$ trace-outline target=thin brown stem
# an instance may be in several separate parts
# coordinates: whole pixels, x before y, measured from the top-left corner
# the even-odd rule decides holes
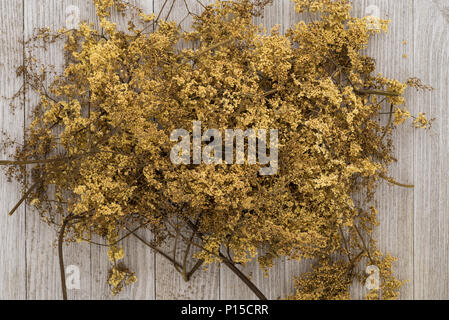
[[[278,92],[278,89],[274,89],[270,90],[264,93],[263,96],[265,97],[269,96]]]
[[[357,89],[353,90],[357,93],[362,94],[372,94],[385,96],[396,97],[401,96],[401,94],[393,92],[389,92],[381,90],[367,89]]]
[[[4,160],[0,160],[0,165],[23,165],[34,164],[49,163],[53,162],[64,161],[68,159],[66,158],[58,158],[54,159],[50,159],[34,160],[14,161]]]
[[[193,240],[195,236],[195,232],[193,232],[189,242],[188,241],[187,247],[184,254],[183,265],[182,274],[183,272],[184,280],[187,282],[189,279],[187,271],[187,259],[190,252],[191,247]]]
[[[130,236],[135,232],[142,228],[143,227],[149,223],[145,223],[145,224],[140,225],[134,229],[130,232],[126,234],[122,237],[116,241],[110,244],[104,244],[96,242],[90,240],[84,239],[82,240],[87,242],[89,242],[88,243],[103,247],[108,247],[113,246],[118,244],[122,241]]]
[[[155,251],[171,262],[175,267],[180,268],[181,268],[181,266],[178,262],[174,260],[168,255],[164,252],[141,237],[127,228],[126,228],[130,233],[147,246]]]
[[[384,132],[381,138],[381,141],[383,141],[389,131],[390,128],[392,123],[393,115],[393,108],[394,108],[393,104],[391,104],[390,109],[388,122],[386,127],[385,128]]]
[[[173,252],[172,251],[173,258],[172,256],[173,261],[176,261],[177,246],[180,233],[178,225],[176,229],[175,228],[176,233],[174,241]],[[184,278],[184,274],[185,275],[182,271],[180,267],[179,269],[177,265],[174,265],[175,269],[181,274],[182,274]]]
[[[234,41],[234,39],[229,39],[224,41],[223,41],[209,47],[204,49],[196,54],[192,59],[193,60],[195,60],[207,53],[220,47],[230,43]]]
[[[374,260],[372,258],[368,247],[367,246],[364,238],[356,224],[353,225],[353,226],[362,243],[363,247],[362,249],[366,252],[371,263],[374,264]]]
[[[38,182],[35,182],[22,197],[19,201],[11,210],[8,215],[10,216],[14,214],[14,213],[20,206],[28,197],[34,189],[38,186]]]
[[[260,291],[254,283],[252,283],[250,279],[242,272],[224,255],[219,251],[219,256],[223,263],[242,280],[255,295],[261,300],[267,300],[267,299],[264,294]],[[202,241],[203,236],[201,232],[199,232],[198,228],[189,220],[186,221],[188,225],[195,233],[199,235],[199,236]]]
[[[415,187],[414,185],[404,184],[400,183],[396,181],[392,178],[386,176],[382,174],[378,175],[383,179],[392,184],[396,185],[400,187],[413,189]]]
[[[67,300],[68,299],[66,282],[65,271],[64,263],[63,250],[63,246],[65,231],[69,221],[77,219],[83,219],[83,217],[69,215],[64,219],[61,227],[59,232],[58,243],[58,247],[59,265],[60,269],[61,285],[63,300]]]
[[[248,277],[244,274],[231,262],[222,254],[220,252],[220,257],[221,257],[224,264],[241,279],[256,296],[261,300],[267,300],[267,299],[263,293],[251,282]]]
[[[63,300],[68,300],[66,282],[65,271],[63,253],[63,243],[65,231],[68,222],[68,218],[64,219],[63,223],[60,229],[58,240],[58,248],[59,262],[61,281],[61,286],[62,290]]]
[[[193,274],[204,264],[204,260],[200,259],[202,260],[198,260],[196,264],[193,267],[189,273],[188,271],[187,278],[189,280],[190,280]]]
[[[351,262],[352,261],[349,248],[348,243],[344,235],[343,229],[342,229],[340,225],[339,229],[344,245],[348,259]]]
[[[167,19],[169,18],[172,11],[174,7],[175,1],[177,0],[173,0],[168,12],[165,18],[165,20],[169,20]]]

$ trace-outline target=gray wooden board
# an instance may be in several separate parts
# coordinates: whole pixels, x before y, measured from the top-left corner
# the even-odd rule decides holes
[[[400,290],[403,299],[449,299],[449,202],[448,193],[449,157],[449,129],[447,103],[449,98],[449,4],[444,0],[354,0],[354,14],[360,17],[372,14],[392,20],[389,35],[375,35],[367,52],[377,60],[379,72],[403,81],[414,75],[436,89],[431,93],[419,93],[412,91],[407,92],[407,108],[415,115],[422,112],[436,119],[430,131],[416,130],[406,125],[394,133],[395,153],[398,163],[391,167],[389,174],[400,182],[416,184],[414,189],[403,189],[383,183],[379,188],[376,200],[381,225],[376,232],[381,249],[400,258],[395,266],[397,275],[409,282]],[[190,282],[186,283],[164,258],[152,252],[135,238],[131,237],[124,242],[126,254],[125,263],[137,274],[139,281],[116,297],[111,297],[106,280],[109,266],[105,248],[93,245],[75,244],[64,247],[66,265],[76,266],[80,272],[80,289],[69,290],[69,299],[255,299],[254,295],[224,266],[211,265],[206,271],[200,270]],[[0,206],[3,212],[0,216],[0,299],[61,299],[61,294],[57,253],[55,246],[56,231],[41,222],[33,208],[24,205],[10,218],[6,214],[20,197],[20,187],[15,183],[8,183],[4,176],[0,174]],[[22,86],[24,80],[15,76],[15,68],[24,61],[21,40],[32,35],[34,28],[48,26],[55,29],[65,26],[69,5],[80,7],[81,20],[95,21],[94,8],[90,0],[1,0],[0,43],[0,96],[10,96]],[[307,262],[292,262],[281,258],[266,278],[255,262],[242,268],[271,300],[283,297],[293,292],[292,279],[309,268]],[[25,109],[19,107],[12,114],[6,100],[1,99],[0,128],[19,141],[23,139],[23,126],[30,122],[27,116],[38,99],[34,94],[28,94]],[[276,0],[265,11],[264,17],[256,20],[269,28],[276,24],[282,24],[282,30],[302,17],[295,14],[290,0]],[[62,63],[61,47],[54,46],[47,52],[37,53],[42,62],[58,65]],[[146,12],[158,12],[164,0],[135,0],[131,2],[144,8]],[[180,21],[186,15],[184,0],[176,0],[170,18]],[[353,298],[360,298],[364,289],[356,285],[352,290]],[[191,11],[199,12],[202,7],[192,0],[187,0]],[[125,27],[125,19],[116,15],[120,25]],[[2,152],[1,159],[7,157],[7,152]],[[188,26],[188,20],[184,20],[183,27]],[[141,234],[150,239],[150,234]]]
[[[4,175],[0,173],[0,208],[2,212],[0,216],[0,299],[25,299],[27,291],[26,274],[25,242],[26,238],[25,231],[25,209],[22,205],[11,218],[7,214],[21,197],[20,188],[16,183],[8,183]],[[7,1],[0,1],[0,11],[2,15],[0,22],[0,96],[9,97],[15,94],[23,84],[23,79],[15,77],[15,68],[22,63],[23,48],[20,42],[23,38],[23,3],[20,2],[14,5]],[[23,142],[24,111],[17,102],[15,112],[11,113],[9,107],[9,101],[0,98],[1,109],[0,114],[0,129],[19,142]],[[0,151],[0,157],[4,159],[11,150]]]

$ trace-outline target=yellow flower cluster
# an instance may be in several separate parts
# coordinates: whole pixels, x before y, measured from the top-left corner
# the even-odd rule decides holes
[[[400,284],[392,275],[390,257],[382,258],[371,238],[372,229],[377,225],[375,209],[368,205],[380,178],[395,183],[387,174],[387,166],[393,162],[389,132],[411,116],[403,105],[406,84],[374,74],[375,60],[362,54],[372,33],[365,20],[352,17],[347,0],[294,0],[298,12],[309,11],[317,18],[311,23],[300,21],[281,35],[277,27],[268,33],[253,23],[253,14],[261,10],[250,0],[219,1],[206,7],[201,15],[195,16],[191,32],[183,32],[176,23],[160,20],[157,15],[147,15],[119,0],[94,0],[103,31],[85,23],[75,30],[61,30],[53,37],[44,29],[36,40],[48,45],[57,38],[64,38],[67,64],[63,73],[47,88],[39,75],[34,74],[36,61],[30,58],[22,69],[41,96],[28,131],[25,145],[17,151],[14,158],[22,164],[9,170],[18,180],[35,182],[28,196],[46,222],[59,226],[66,222],[66,241],[90,241],[94,237],[103,237],[110,248],[108,255],[113,266],[108,279],[114,294],[137,279],[131,272],[117,263],[125,254],[117,244],[123,236],[136,236],[139,229],[149,229],[154,237],[147,245],[163,254],[187,280],[191,274],[185,267],[189,259],[203,263],[224,262],[228,265],[244,264],[257,257],[262,267],[268,269],[281,255],[293,259],[319,259],[313,271],[297,280],[297,292],[291,299],[347,299],[353,278],[363,280],[357,270],[360,265],[371,264],[380,267],[382,276],[381,297],[395,298]],[[192,122],[200,120],[206,128],[229,129],[267,128],[279,130],[279,173],[273,176],[259,176],[260,165],[173,165],[170,160],[170,133],[177,128],[192,128]],[[123,10],[137,10],[135,21],[128,23],[128,30],[119,30],[108,14],[114,5]],[[187,247],[183,263],[162,252],[161,247],[176,246],[180,241]],[[392,105],[390,122],[386,127],[379,121],[385,101]],[[418,128],[428,125],[421,113],[414,123]],[[357,205],[353,199],[356,193],[365,195],[363,203]],[[183,50],[176,46],[182,41],[192,44]],[[51,198],[50,190],[60,195],[56,201]],[[30,172],[25,170],[25,163],[34,164]]]
[[[108,277],[108,284],[110,285],[112,294],[115,295],[119,294],[123,289],[125,287],[137,282],[137,277],[125,267],[119,264],[118,266],[114,266],[109,272]]]

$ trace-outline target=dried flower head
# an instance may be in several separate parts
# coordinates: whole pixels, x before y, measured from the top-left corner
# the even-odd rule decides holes
[[[164,20],[158,15],[148,15],[120,0],[94,0],[103,32],[85,23],[73,30],[61,30],[54,34],[44,29],[28,44],[45,46],[64,38],[67,63],[63,73],[57,76],[48,88],[45,84],[46,71],[36,72],[37,61],[31,56],[19,72],[26,75],[29,87],[40,94],[23,146],[17,149],[7,173],[24,184],[24,199],[30,200],[45,221],[60,228],[61,240],[91,242],[96,236],[105,239],[112,268],[108,278],[114,294],[137,279],[127,268],[117,263],[126,254],[118,243],[127,236],[134,236],[170,260],[186,280],[203,264],[220,262],[237,272],[235,264],[244,264],[257,257],[262,267],[267,270],[281,255],[293,259],[319,259],[314,269],[297,280],[296,299],[349,299],[349,285],[356,279],[363,281],[358,266],[370,264],[380,268],[382,298],[395,298],[400,285],[391,272],[392,259],[380,253],[371,237],[373,228],[377,225],[376,210],[369,205],[379,179],[406,187],[387,176],[387,168],[393,161],[390,131],[410,118],[403,95],[407,84],[375,74],[375,61],[362,53],[375,31],[367,27],[367,20],[350,16],[350,6],[347,0],[294,0],[297,12],[310,11],[317,18],[311,23],[300,21],[282,35],[276,28],[266,33],[253,23],[253,18],[268,1],[219,1],[206,7],[201,15],[195,16],[191,31],[183,32],[176,23]],[[260,176],[261,164],[175,165],[170,161],[170,133],[177,128],[192,128],[192,121],[202,121],[205,127],[223,130],[227,128],[271,128],[279,130],[279,173],[272,176]],[[127,30],[122,30],[111,20],[110,11],[113,6],[136,13]],[[185,243],[185,258],[181,262],[160,248]],[[386,101],[391,107],[387,126],[379,121]],[[150,230],[155,238],[147,242],[137,232],[144,229]],[[421,113],[415,121],[417,128],[428,125]],[[198,261],[190,271],[187,267],[187,260]],[[380,20],[381,28],[386,32],[388,22]],[[181,49],[176,45],[182,41],[191,45]],[[354,194],[364,195],[359,203],[354,200]],[[251,287],[249,279],[239,275]]]

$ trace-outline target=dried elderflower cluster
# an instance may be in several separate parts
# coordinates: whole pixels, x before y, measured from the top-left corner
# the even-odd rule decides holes
[[[37,63],[31,56],[19,71],[41,98],[33,114],[25,144],[17,149],[7,173],[24,183],[24,199],[30,200],[45,221],[58,227],[63,240],[92,242],[95,237],[105,238],[112,266],[109,279],[114,294],[137,278],[119,262],[125,255],[119,241],[128,236],[135,236],[171,261],[186,280],[203,264],[222,262],[231,268],[257,258],[266,271],[281,255],[293,259],[318,259],[314,271],[297,279],[296,299],[348,299],[352,279],[365,280],[358,267],[370,264],[379,267],[381,276],[380,292],[370,293],[369,297],[396,298],[400,282],[391,274],[392,258],[380,254],[371,235],[376,221],[376,210],[368,205],[379,179],[401,185],[387,175],[387,166],[394,161],[390,134],[394,126],[404,123],[410,115],[404,105],[403,94],[407,84],[375,74],[375,61],[362,53],[374,31],[367,29],[367,21],[350,16],[350,6],[346,0],[294,0],[297,12],[309,11],[317,17],[312,23],[301,21],[281,35],[276,28],[267,33],[253,23],[253,17],[267,1],[252,2],[248,0],[219,1],[206,7],[201,15],[195,16],[191,32],[183,32],[175,22],[164,21],[160,14],[148,15],[120,0],[95,0],[102,32],[85,23],[75,30],[61,30],[55,34],[45,29],[30,43],[42,42],[44,46],[64,38],[67,66],[48,88],[44,83],[46,72],[35,72]],[[170,133],[177,128],[192,128],[193,121],[201,121],[206,128],[266,128],[279,130],[279,172],[271,177],[259,175],[260,164],[174,165],[170,160]],[[110,17],[112,6],[135,13],[126,30],[120,30]],[[187,246],[184,263],[161,249],[182,242]],[[154,237],[150,243],[137,235],[139,229],[151,230]],[[421,113],[413,124],[422,128],[429,124]],[[352,197],[357,193],[365,196],[363,203],[356,204]],[[190,271],[186,269],[186,260],[198,261]],[[387,116],[380,115],[385,104],[391,107]],[[180,41],[191,44],[186,50],[176,46]],[[380,124],[379,117],[389,118],[387,126]],[[388,21],[381,21],[382,29],[386,30]]]

